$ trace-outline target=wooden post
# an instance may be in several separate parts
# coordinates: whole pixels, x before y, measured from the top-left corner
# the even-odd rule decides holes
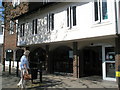
[[[19,68],[19,60],[17,60],[17,66],[16,71],[16,75],[18,78]]]
[[[5,73],[5,58],[3,58],[3,70]]]
[[[115,58],[116,70],[117,73],[120,69],[120,36],[119,36],[115,38],[115,46],[116,44],[115,49],[115,54],[116,52]],[[118,84],[118,90],[120,90],[120,77],[116,77]]]
[[[46,68],[47,73],[50,72],[49,61],[49,45],[46,45],[46,66],[45,64]]]
[[[11,59],[9,59],[9,74],[11,74]]]

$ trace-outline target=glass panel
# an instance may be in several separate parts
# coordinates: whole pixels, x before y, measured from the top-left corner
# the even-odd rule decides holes
[[[98,19],[98,2],[95,0],[94,5],[94,10],[95,12],[94,13],[95,17],[95,21],[99,20]]]
[[[108,13],[107,8],[107,0],[102,0],[102,18],[103,20],[108,19],[108,14],[107,11]]]
[[[115,61],[115,56],[114,47],[106,47],[105,50],[105,60],[108,61]]]
[[[77,25],[76,24],[76,6],[74,6],[72,7],[73,11],[73,26]]]
[[[67,27],[69,27],[69,16],[70,12],[69,14],[69,8],[67,8]]]
[[[106,63],[106,77],[116,78],[115,77],[115,63]]]

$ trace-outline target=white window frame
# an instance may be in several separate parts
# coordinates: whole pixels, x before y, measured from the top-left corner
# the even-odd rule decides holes
[[[9,34],[14,34],[14,23],[11,19],[10,21],[10,27]]]
[[[77,13],[76,14],[76,25],[73,25],[73,8],[74,6],[71,6],[67,8],[67,14],[68,12],[69,13],[69,17],[68,17],[68,13],[67,15],[67,26],[68,28],[72,28],[77,26]],[[77,6],[74,7],[78,8],[77,7]],[[69,18],[69,20],[68,22],[68,18]],[[77,12],[77,10],[75,11]],[[69,25],[68,26],[68,24],[69,24]]]
[[[110,17],[109,13],[109,10],[108,3],[109,5],[108,0],[106,0],[107,2],[107,7],[108,15],[108,19],[104,19],[103,21],[102,14],[102,0],[94,0],[93,4],[93,8],[94,12],[92,13],[94,13],[93,17],[94,15],[93,20],[94,20],[94,24],[104,23],[105,22],[109,21],[109,15]],[[95,21],[95,1],[97,1],[98,5],[98,19],[99,20]]]
[[[25,23],[24,23],[20,25],[20,37],[24,37],[25,35]]]
[[[14,8],[15,7],[20,4],[20,0],[12,0],[12,4]]]
[[[48,32],[53,31],[55,27],[53,26],[55,26],[54,23],[54,13],[51,13],[47,14],[47,30]],[[53,14],[53,18],[52,16]]]
[[[32,35],[37,35],[38,33],[38,19],[34,19],[33,21],[32,19]]]

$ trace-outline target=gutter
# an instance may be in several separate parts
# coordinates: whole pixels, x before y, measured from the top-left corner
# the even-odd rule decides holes
[[[114,1],[115,5],[115,21],[116,31],[116,35],[119,36],[118,29],[119,28],[118,21],[119,20],[118,15],[118,7],[116,6],[118,6],[117,2],[118,4],[117,0]]]

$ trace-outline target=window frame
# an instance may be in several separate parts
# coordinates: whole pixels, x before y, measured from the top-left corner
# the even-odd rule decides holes
[[[14,34],[14,23],[11,19],[10,21],[10,27],[9,34]]]
[[[38,24],[37,26],[38,22],[38,19],[34,19],[33,21],[32,19],[32,35],[36,35],[38,33],[37,28]]]
[[[102,0],[94,0],[93,5],[94,10],[93,8],[94,18],[94,23],[96,24],[103,23],[109,21],[109,14],[107,16],[108,18],[107,19],[103,19],[102,15],[103,15],[102,11],[103,13],[102,8],[102,2],[103,4]],[[95,21],[95,2],[99,3],[98,4],[98,20]],[[108,3],[108,0],[106,0],[107,6],[107,13],[109,13]]]
[[[47,31],[49,32],[54,30],[54,13],[48,13],[47,16]]]
[[[25,33],[25,23],[24,23],[20,25],[20,37],[24,37]]]
[[[67,8],[67,27],[71,28],[77,26],[77,14],[76,14],[77,11],[76,8],[78,8],[76,6],[70,6]],[[75,10],[74,7],[75,7]],[[75,14],[74,13],[75,12]],[[74,21],[76,21],[74,22]],[[75,15],[75,16],[74,16]]]

